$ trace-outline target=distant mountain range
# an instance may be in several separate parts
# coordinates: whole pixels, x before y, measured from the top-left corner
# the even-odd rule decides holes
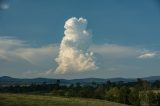
[[[97,78],[91,78],[77,79],[73,79],[69,80],[65,79],[59,79],[43,78],[36,78],[28,79],[14,78],[7,76],[4,76],[0,77],[0,84],[10,85],[11,84],[40,84],[44,83],[51,84],[56,83],[57,80],[60,80],[61,84],[72,84],[70,83],[74,84],[76,83],[89,84],[93,82],[99,83],[103,83],[109,80],[112,82],[117,82],[121,81],[126,82],[132,82],[138,80],[135,78],[111,78],[107,79]],[[152,82],[156,80],[160,80],[160,76],[149,76],[151,77],[140,78],[146,80],[147,80]]]

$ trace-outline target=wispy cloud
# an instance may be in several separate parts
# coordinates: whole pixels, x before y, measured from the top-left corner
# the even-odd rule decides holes
[[[10,6],[8,2],[6,1],[8,0],[0,0],[0,10],[6,10],[10,8]]]
[[[41,71],[42,70],[47,70],[53,66],[54,61],[53,57],[54,58],[57,56],[58,52],[58,45],[54,44],[48,45],[41,47],[34,48],[30,46],[27,42],[10,37],[0,37],[0,68],[0,74],[3,75],[3,73],[10,73],[15,74],[23,72],[24,71],[33,70],[31,71],[37,70]],[[21,72],[19,72],[20,70]]]
[[[19,49],[15,50],[16,54],[20,56],[22,58],[28,61],[33,64],[41,64],[46,62],[52,59],[50,57],[54,58],[58,53],[57,50],[58,52],[58,45],[47,45],[47,46],[36,48],[17,48]]]
[[[106,57],[107,56],[109,58],[134,58],[140,54],[139,49],[134,47],[124,46],[125,45],[110,44],[102,44],[100,45],[92,45],[90,49],[91,50],[96,53],[101,55],[102,56]]]
[[[145,53],[141,54],[143,55],[138,56],[139,59],[148,59],[153,58],[157,56],[157,53],[153,52],[149,52]]]

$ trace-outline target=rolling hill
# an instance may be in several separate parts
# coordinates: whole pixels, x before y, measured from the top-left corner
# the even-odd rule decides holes
[[[121,81],[126,82],[131,82],[136,81],[136,77],[135,79],[131,78],[133,79],[125,78],[112,78],[108,79],[96,78],[91,78],[77,79],[73,79],[69,80],[65,79],[56,79],[42,78],[38,78],[26,79],[14,78],[7,76],[4,76],[0,77],[0,84],[41,84],[45,82],[45,83],[50,84],[56,83],[57,80],[60,80],[61,84],[71,84],[71,83],[73,84],[78,83],[85,84],[89,84],[93,82],[99,83],[103,83],[109,80],[112,82],[117,82]],[[156,80],[160,80],[160,76],[152,76],[150,77],[149,77],[141,78],[145,80],[151,81],[151,82]]]

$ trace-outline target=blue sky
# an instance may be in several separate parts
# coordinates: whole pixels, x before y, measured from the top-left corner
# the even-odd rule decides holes
[[[1,5],[0,14],[0,61],[1,66],[0,71],[0,76],[7,75],[18,77],[43,77],[66,78],[100,77],[104,78],[117,77],[141,77],[155,75],[160,75],[159,67],[160,61],[160,41],[159,43],[160,37],[160,1],[158,0],[95,0],[91,1],[87,0],[68,0],[45,0],[1,0],[0,5]],[[90,71],[79,73],[68,73],[61,75],[44,75],[43,73],[51,68],[55,68],[56,64],[53,59],[57,57],[58,46],[64,35],[64,25],[65,21],[72,17],[85,17],[88,21],[88,29],[92,31],[93,37],[93,43],[91,49],[97,53],[97,57],[98,63],[100,68],[98,70]],[[8,5],[8,8],[3,8],[3,4]],[[11,60],[7,60],[7,59],[3,57],[9,57],[9,55]],[[7,55],[5,52],[11,53]],[[29,55],[31,57],[26,57]]]

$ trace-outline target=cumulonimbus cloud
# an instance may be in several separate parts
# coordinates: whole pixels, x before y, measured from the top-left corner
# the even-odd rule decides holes
[[[83,18],[78,18],[74,17],[69,19],[65,22],[64,29],[65,27],[64,36],[62,40],[60,45],[59,54],[57,58],[55,59],[58,64],[58,67],[57,67],[55,72],[58,73],[63,73],[61,74],[68,72],[81,72],[89,70],[95,70],[97,67],[94,59],[93,52],[91,52],[89,51],[89,47],[91,43],[92,37],[90,33],[86,30],[87,26],[87,20]]]

